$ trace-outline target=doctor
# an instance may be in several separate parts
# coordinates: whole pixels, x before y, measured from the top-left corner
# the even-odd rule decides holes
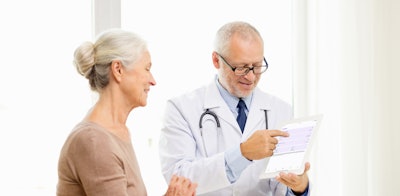
[[[233,22],[223,25],[216,34],[214,50],[212,54],[212,62],[219,73],[209,85],[168,101],[159,143],[160,160],[163,174],[167,182],[175,174],[185,176],[198,183],[197,195],[244,195],[248,196],[265,195],[309,195],[309,181],[307,173],[310,167],[309,163],[306,164],[303,175],[284,174],[272,179],[259,179],[260,174],[264,171],[268,158],[272,155],[277,143],[276,136],[289,136],[284,132],[275,129],[279,123],[292,118],[292,110],[290,105],[281,100],[258,89],[257,85],[261,76],[267,69],[268,65],[264,55],[264,44],[262,38],[257,30],[249,24],[244,22]]]

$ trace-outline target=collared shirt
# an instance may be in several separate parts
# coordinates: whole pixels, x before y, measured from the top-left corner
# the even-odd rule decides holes
[[[233,183],[237,180],[244,169],[252,163],[253,162],[249,160],[242,156],[240,149],[240,145],[239,143],[236,147],[227,150],[224,155],[225,157],[225,163],[227,175],[230,182]],[[218,89],[222,97],[227,104],[230,109],[235,117],[237,117],[238,113],[237,105],[239,101],[239,98],[232,95],[224,88],[222,86],[219,82],[217,76],[215,81]],[[248,114],[248,108],[250,108],[250,106],[253,94],[250,95],[250,96],[242,98],[244,101],[246,105],[246,109],[245,110],[247,116]]]

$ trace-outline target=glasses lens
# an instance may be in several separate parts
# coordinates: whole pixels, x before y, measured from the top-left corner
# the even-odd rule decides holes
[[[235,74],[238,75],[244,75],[248,73],[249,69],[250,68],[244,67],[237,67],[235,70]]]
[[[253,71],[254,74],[261,74],[265,72],[268,68],[268,65],[264,57],[263,61],[264,59],[264,63],[262,65],[251,67],[234,67],[229,64],[221,55],[219,55],[226,65],[230,67],[235,74],[236,75],[243,76],[241,75],[246,75],[250,70]]]
[[[253,69],[255,74],[260,74],[266,71],[267,70],[267,66],[265,65],[261,66],[254,67],[254,69]]]

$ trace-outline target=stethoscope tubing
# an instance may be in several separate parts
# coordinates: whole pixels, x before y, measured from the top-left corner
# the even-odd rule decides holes
[[[205,115],[208,115],[206,114],[213,116],[217,124],[217,127],[220,128],[220,124],[219,119],[215,113],[216,112],[213,112],[208,109],[206,109],[206,111],[202,113],[202,115],[200,117],[199,123],[199,127],[201,130],[203,126],[202,125],[202,121]]]
[[[208,154],[205,145],[205,141],[204,141],[202,121],[205,115],[209,115],[213,116],[217,124],[217,129],[219,129],[221,128],[219,119],[215,112],[212,111],[208,109],[207,109],[201,114],[199,122],[200,134],[202,138],[203,149],[204,149],[206,157],[208,157]],[[268,129],[268,117],[267,110],[264,110],[265,115],[266,129]],[[220,133],[219,132],[217,133],[218,137],[217,139],[219,142],[219,137]]]

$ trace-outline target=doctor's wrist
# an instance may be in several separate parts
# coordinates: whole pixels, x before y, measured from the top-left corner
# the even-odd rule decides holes
[[[305,191],[295,191],[292,189],[290,189],[294,195],[299,196],[307,195],[309,187],[309,186],[308,182],[307,185],[305,189],[303,190]]]
[[[245,153],[246,152],[244,148],[244,143],[240,143],[240,149],[241,155],[249,161],[253,161],[253,160],[247,157]]]

